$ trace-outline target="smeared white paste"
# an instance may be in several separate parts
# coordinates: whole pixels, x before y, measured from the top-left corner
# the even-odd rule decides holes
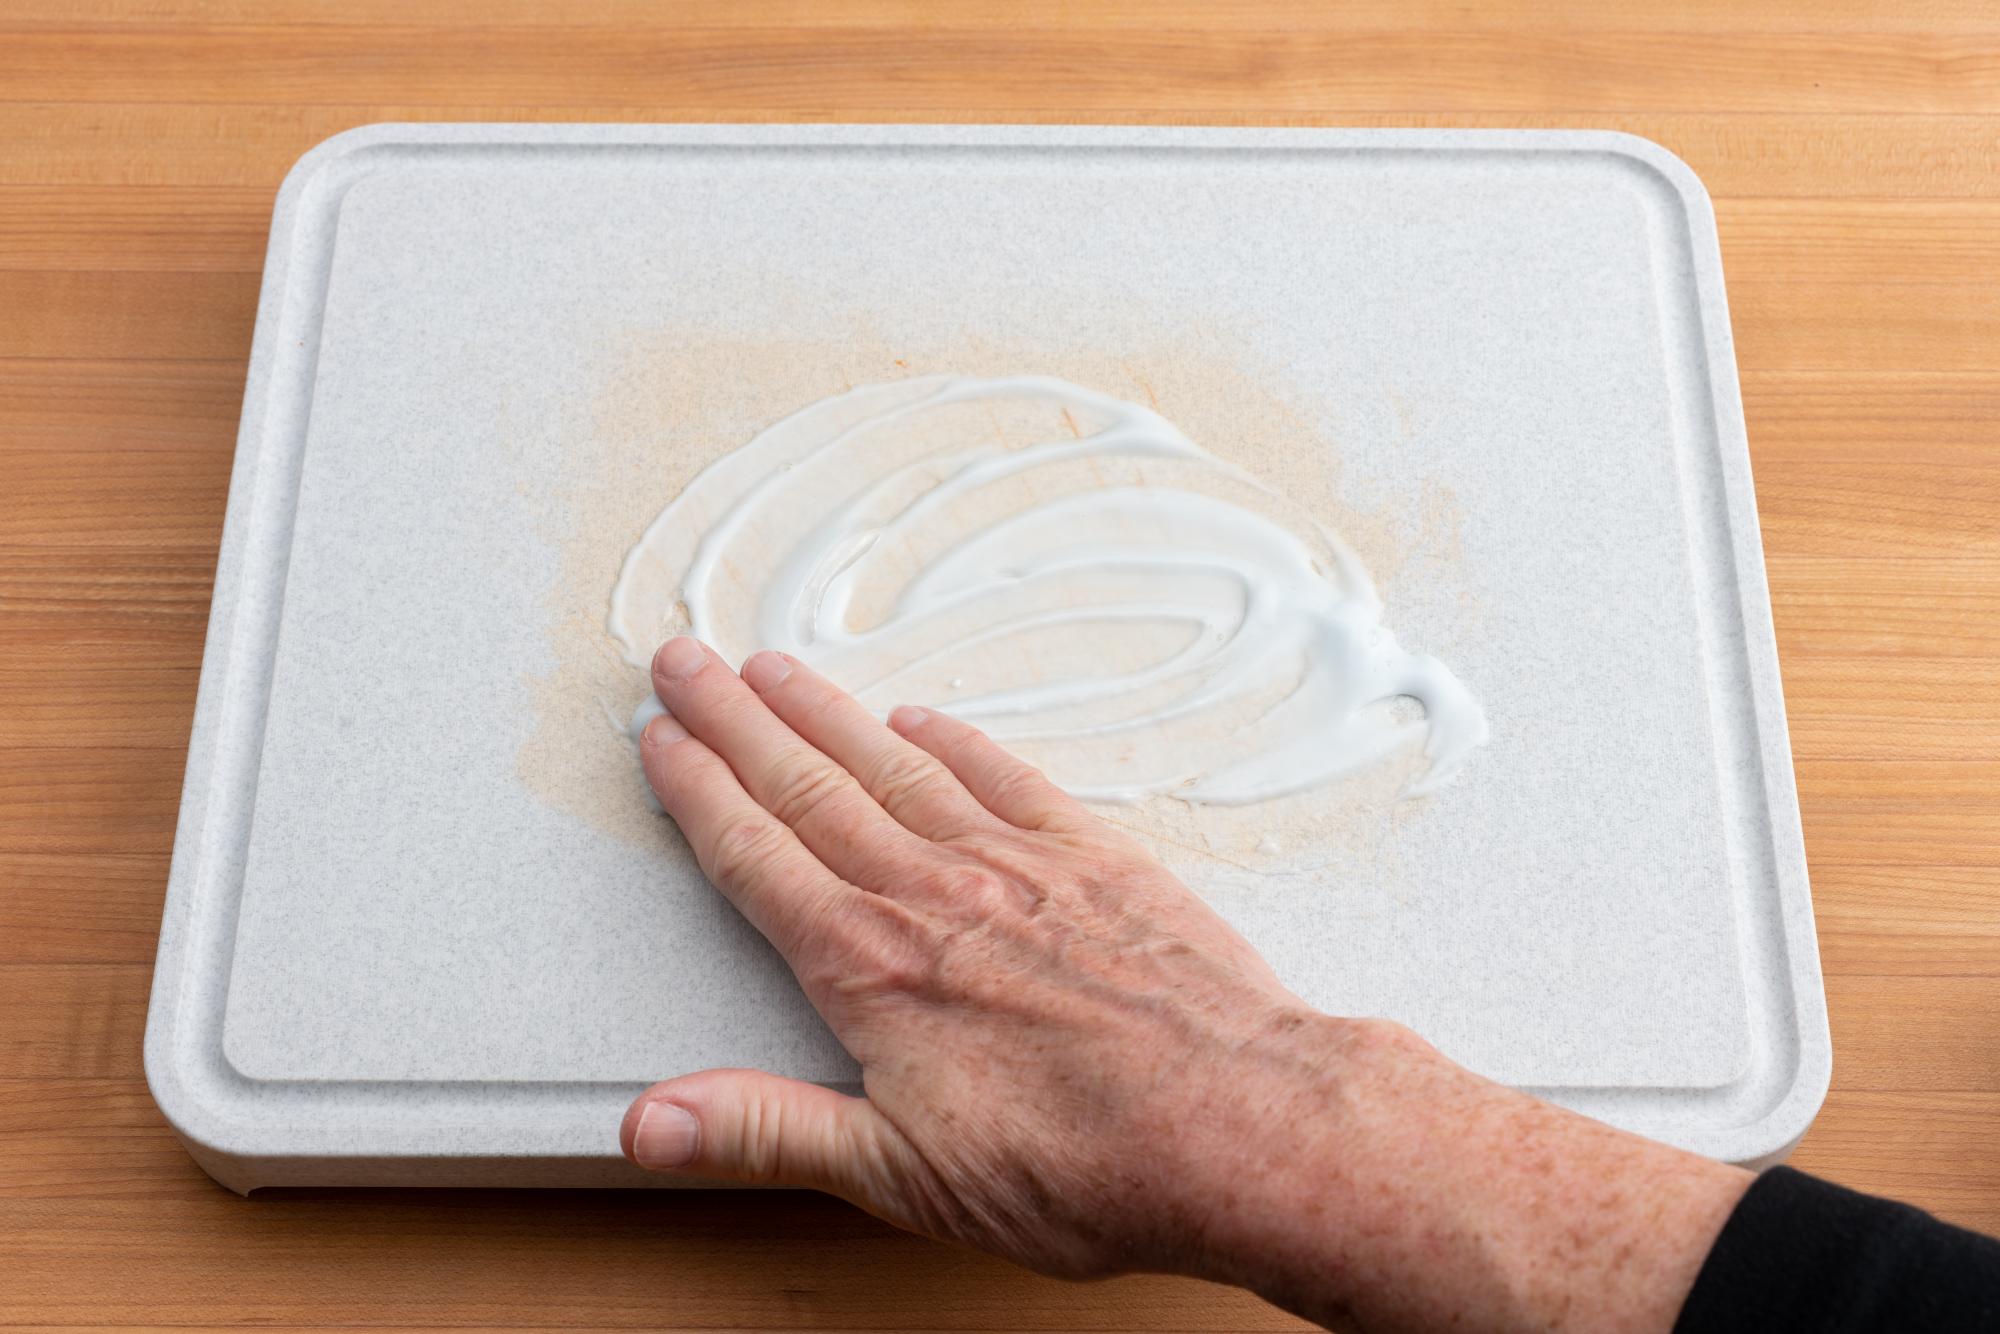
[[[1440,661],[1399,646],[1364,569],[1339,538],[1300,514],[1282,522],[1283,497],[1192,443],[1158,413],[1054,378],[933,376],[862,387],[802,409],[706,467],[649,527],[627,558],[613,592],[609,626],[627,661],[643,671],[662,638],[685,629],[735,661],[768,646],[811,663],[882,713],[900,702],[939,706],[1041,761],[1054,779],[1084,799],[1128,802],[1159,794],[1209,804],[1248,804],[1300,791],[1421,743],[1427,766],[1408,791],[1427,792],[1451,776],[1488,733],[1481,707]],[[659,711],[649,696],[633,727]]]

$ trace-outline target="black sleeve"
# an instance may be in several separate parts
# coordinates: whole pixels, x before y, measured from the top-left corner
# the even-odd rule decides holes
[[[1707,1334],[1714,1331],[1815,1332],[2000,1330],[2000,1242],[1944,1223],[1913,1207],[1857,1193],[1781,1166],[1761,1174],[1737,1206],[1704,1263],[1675,1327],[1685,1334]]]

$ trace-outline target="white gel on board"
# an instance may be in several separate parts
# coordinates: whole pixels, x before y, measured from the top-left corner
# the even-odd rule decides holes
[[[1057,782],[1083,799],[1128,802],[1158,796],[1237,806],[1295,793],[1421,743],[1426,766],[1407,790],[1426,792],[1451,776],[1488,734],[1481,706],[1438,659],[1405,651],[1381,621],[1382,606],[1366,573],[1344,543],[1254,478],[1196,446],[1157,412],[1053,378],[929,376],[857,388],[794,413],[704,469],[648,528],[626,560],[612,595],[609,628],[627,661],[643,671],[660,640],[684,629],[735,662],[760,648],[777,648],[815,666],[882,714],[901,702],[943,708],[1039,761]],[[635,731],[660,709],[650,695],[634,719]]]

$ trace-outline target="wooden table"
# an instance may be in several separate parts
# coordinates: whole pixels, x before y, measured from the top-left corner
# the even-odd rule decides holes
[[[442,0],[13,0],[0,6],[0,1323],[1157,1328],[1268,1328],[1292,1323],[1240,1293],[1150,1276],[1075,1288],[899,1235],[839,1204],[804,1196],[280,1192],[249,1204],[216,1188],[187,1161],[151,1105],[140,1072],[140,1038],[271,197],[292,159],[335,130],[383,119],[1005,120],[1614,127],[1654,137],[1688,159],[1717,197],[1836,1041],[1835,1089],[1797,1162],[1985,1229],[2000,1229],[2000,318],[2000,12],[1990,0],[1751,5],[1747,2],[1286,6],[1207,1],[941,6],[876,0],[838,12],[807,3],[483,0],[470,27]]]

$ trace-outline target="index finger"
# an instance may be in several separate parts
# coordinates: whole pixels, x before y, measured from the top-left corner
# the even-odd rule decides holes
[[[663,807],[680,827],[706,876],[783,955],[796,971],[808,942],[826,937],[832,922],[843,918],[844,901],[863,892],[836,877],[800,842],[796,835],[749,796],[730,767],[701,741],[693,737],[669,714],[652,719],[641,736],[640,753],[645,773]]]

